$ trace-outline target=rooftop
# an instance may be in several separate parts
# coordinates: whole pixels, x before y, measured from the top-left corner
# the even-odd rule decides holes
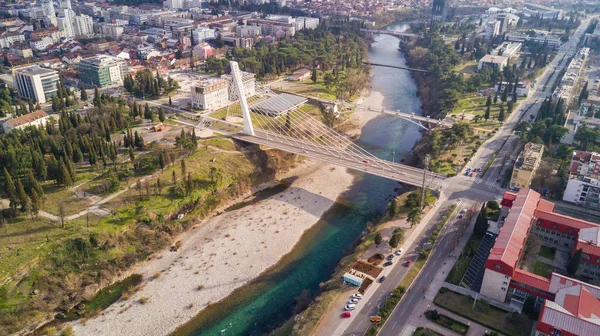
[[[41,110],[38,110],[31,113],[26,114],[18,117],[7,120],[6,123],[7,123],[13,127],[15,127],[30,123],[36,120],[46,117],[48,117],[48,115],[45,111]]]
[[[58,74],[58,72],[54,70],[45,68],[42,68],[38,66],[30,66],[32,67],[27,67],[15,69],[14,71],[20,73],[22,73],[30,75],[39,75],[54,74]]]
[[[536,166],[539,160],[541,159],[543,151],[543,145],[541,144],[527,143],[522,151],[518,157],[515,164],[515,168],[522,170],[532,171]]]

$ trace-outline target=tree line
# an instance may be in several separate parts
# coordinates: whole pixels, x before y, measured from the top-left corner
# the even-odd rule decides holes
[[[179,83],[170,77],[166,80],[160,76],[157,70],[156,76],[148,69],[140,71],[133,76],[128,74],[124,80],[124,87],[127,92],[134,94],[135,97],[142,98],[158,98],[163,95],[172,93],[173,92],[180,88]]]

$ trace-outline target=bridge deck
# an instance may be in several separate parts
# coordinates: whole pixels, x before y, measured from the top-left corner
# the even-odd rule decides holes
[[[234,128],[240,131],[239,133],[232,133],[231,136],[237,139],[252,143],[266,146],[344,167],[416,186],[421,186],[423,181],[423,170],[418,168],[391,162],[371,156],[352,154],[346,154],[334,151],[326,147],[277,134],[268,133],[259,129],[255,129],[255,135],[253,136],[241,133],[242,126],[224,121],[214,119],[210,122],[230,128]],[[431,189],[438,189],[443,181],[446,177],[437,173],[427,172],[425,185]]]
[[[450,127],[454,124],[453,123],[445,119],[440,120],[431,118],[426,116],[423,116],[390,110],[382,109],[375,109],[368,106],[356,105],[356,110],[362,110],[392,115],[407,119],[416,120],[435,124]]]

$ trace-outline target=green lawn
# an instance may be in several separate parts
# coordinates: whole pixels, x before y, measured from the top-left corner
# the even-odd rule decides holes
[[[551,248],[547,246],[542,245],[539,250],[538,255],[552,260],[555,258],[555,254],[556,250]]]
[[[550,277],[551,273],[554,271],[555,267],[552,265],[547,264],[539,261],[536,261],[534,265],[533,273],[544,277]]]
[[[448,275],[446,279],[447,282],[457,285],[459,285],[461,280],[469,265],[481,241],[482,237],[472,235],[456,263]]]
[[[437,314],[439,315],[437,319],[433,318],[432,310],[425,313],[427,319],[445,328],[447,328],[459,334],[466,335],[469,329],[469,326],[450,317],[443,314]]]
[[[533,321],[528,318],[524,315],[518,314],[513,314],[499,309],[489,305],[483,300],[479,300],[473,310],[473,297],[462,295],[446,289],[439,292],[434,300],[435,304],[459,315],[509,336],[522,336],[525,331],[530,332]]]
[[[207,145],[216,147],[225,150],[231,151],[236,150],[236,148],[234,144],[231,139],[225,138],[212,138],[214,139],[207,140],[202,142],[202,144],[206,144]]]

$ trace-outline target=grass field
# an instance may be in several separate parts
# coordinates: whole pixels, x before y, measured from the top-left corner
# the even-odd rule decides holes
[[[462,295],[448,290],[440,290],[434,301],[437,305],[466,318],[488,327],[509,336],[522,336],[525,329],[528,333],[531,328],[533,321],[528,318],[524,315],[518,314],[515,315],[491,306],[482,300],[478,301],[473,310],[473,299],[469,296]]]
[[[536,261],[534,265],[533,273],[544,277],[549,277],[554,270],[556,268],[552,265],[548,264],[538,261]]]

